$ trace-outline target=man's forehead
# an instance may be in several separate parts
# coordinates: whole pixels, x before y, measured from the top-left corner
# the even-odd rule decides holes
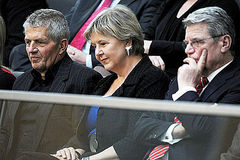
[[[47,36],[47,31],[46,27],[27,27],[25,33],[25,39],[27,39],[33,37],[37,38],[37,37],[41,38],[45,38],[45,39],[49,38]]]
[[[200,36],[203,37],[201,36],[206,36],[210,34],[208,34],[207,25],[202,23],[198,23],[196,24],[191,25],[186,28],[186,32],[185,37],[192,38],[196,38]]]
[[[44,26],[28,26],[27,28],[26,26],[26,31],[37,31],[40,30],[45,31],[48,29]]]

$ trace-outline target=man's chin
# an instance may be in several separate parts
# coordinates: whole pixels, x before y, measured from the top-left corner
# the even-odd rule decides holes
[[[44,72],[46,69],[35,65],[31,65],[33,66],[31,67],[40,73]]]

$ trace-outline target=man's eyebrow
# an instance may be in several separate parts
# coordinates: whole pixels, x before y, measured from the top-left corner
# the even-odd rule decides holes
[[[44,38],[39,38],[33,39],[25,38],[24,40],[37,41],[46,41],[48,39]]]
[[[192,40],[190,41],[196,40],[194,41],[198,40],[202,40],[202,38],[198,38],[196,37],[189,40]]]

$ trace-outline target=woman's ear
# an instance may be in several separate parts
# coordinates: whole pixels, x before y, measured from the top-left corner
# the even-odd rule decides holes
[[[225,53],[226,52],[229,50],[230,50],[232,43],[232,38],[228,35],[223,35],[225,36],[221,37],[222,44],[220,45],[222,45],[221,50],[221,52]]]
[[[132,40],[130,40],[132,39],[128,40],[127,44],[126,42],[126,47],[128,47],[132,46]]]
[[[130,54],[130,50],[132,47],[132,40],[129,40],[126,44],[125,48],[126,50],[127,55],[129,56]]]

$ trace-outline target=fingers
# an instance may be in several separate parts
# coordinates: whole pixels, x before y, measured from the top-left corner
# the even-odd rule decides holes
[[[189,57],[184,59],[183,62],[189,64],[191,67],[196,68],[198,68],[196,69],[200,72],[198,73],[202,73],[203,70],[206,64],[207,54],[207,50],[205,49],[204,48],[198,62],[196,64],[196,62],[193,58],[189,58]]]
[[[82,51],[70,45],[68,45],[67,52],[68,54],[74,56],[76,54],[80,54],[81,52]]]
[[[201,56],[198,62],[198,68],[201,73],[202,73],[203,70],[206,64],[207,54],[207,49],[203,49]]]
[[[159,56],[149,56],[150,59],[153,65],[161,69],[161,70],[165,70],[165,64],[161,57]]]
[[[75,48],[70,45],[68,45],[67,52],[69,55],[75,55]]]
[[[196,64],[197,64],[195,60],[191,58],[186,58],[182,61],[185,63],[189,64],[191,66],[196,66]]]
[[[163,70],[165,70],[165,64],[161,57],[159,56],[160,69]]]
[[[61,150],[57,151],[56,155],[65,159],[70,160],[75,160],[76,158],[76,156],[75,149],[71,147],[67,148],[65,148]]]

